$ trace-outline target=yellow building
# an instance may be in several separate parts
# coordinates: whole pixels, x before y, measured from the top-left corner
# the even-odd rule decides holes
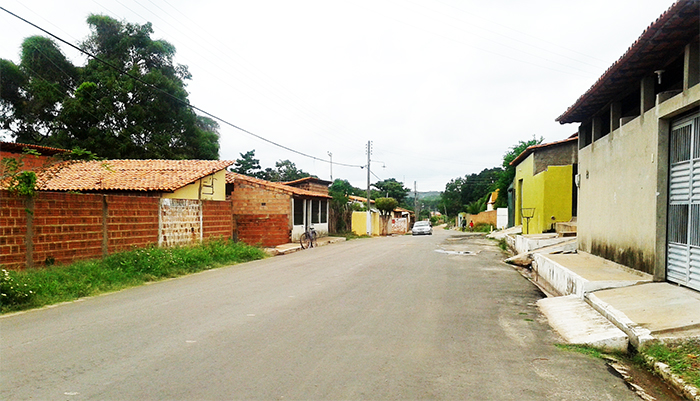
[[[515,225],[523,225],[523,234],[537,234],[554,230],[555,223],[571,221],[576,216],[577,200],[574,177],[577,172],[577,136],[562,141],[532,146],[521,153],[511,164],[515,167],[516,173],[514,181],[515,209]]]

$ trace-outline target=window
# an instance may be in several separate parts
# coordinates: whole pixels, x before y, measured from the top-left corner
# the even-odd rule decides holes
[[[311,200],[311,205],[312,205],[311,209],[312,219],[312,223],[316,224],[320,222],[319,220],[320,214],[320,200]]]
[[[328,218],[327,213],[328,212],[327,205],[327,200],[321,200],[320,203],[320,210],[321,214],[320,221],[322,223],[326,223],[328,222]]]
[[[304,200],[300,199],[294,199],[293,201],[294,207],[293,225],[303,225],[304,223]]]

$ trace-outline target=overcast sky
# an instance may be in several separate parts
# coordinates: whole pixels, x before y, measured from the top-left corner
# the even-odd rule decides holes
[[[564,139],[577,131],[577,125],[561,125],[553,121],[582,95],[673,2],[669,0],[497,0],[320,0],[190,1],[168,0],[0,0],[0,6],[77,45],[90,33],[85,20],[89,14],[103,14],[132,23],[153,23],[153,39],[164,39],[177,47],[176,62],[188,66],[193,78],[187,85],[193,105],[273,142],[323,160],[315,160],[285,150],[221,123],[220,158],[234,160],[242,153],[254,149],[262,167],[274,167],[275,161],[289,159],[302,169],[323,179],[330,179],[329,151],[333,158],[332,178],[345,178],[359,188],[366,188],[367,171],[356,167],[342,167],[335,163],[366,165],[366,142],[373,141],[371,182],[392,177],[419,191],[443,190],[448,180],[501,165],[504,152],[519,141],[541,136],[548,142]],[[22,39],[42,32],[0,10],[0,57],[18,62]],[[62,44],[65,53],[75,64],[84,65],[86,58]]]

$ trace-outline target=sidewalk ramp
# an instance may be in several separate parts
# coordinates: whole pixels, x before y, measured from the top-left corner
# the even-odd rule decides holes
[[[563,337],[566,342],[571,344],[586,345],[611,351],[620,351],[627,352],[629,339],[627,335],[576,295],[570,295],[561,297],[543,298],[536,303],[547,318],[551,326]]]

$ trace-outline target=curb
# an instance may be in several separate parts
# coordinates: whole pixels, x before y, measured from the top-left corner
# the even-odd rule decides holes
[[[650,367],[652,367],[653,371],[662,377],[667,383],[673,387],[683,396],[689,400],[694,401],[700,401],[700,389],[692,385],[687,383],[677,375],[671,372],[669,366],[661,362],[657,361],[649,355],[643,355],[644,359]]]
[[[628,335],[630,342],[636,350],[643,349],[646,343],[656,339],[651,335],[651,331],[638,325],[630,319],[623,313],[619,311],[607,303],[601,300],[593,293],[586,293],[583,298],[588,304],[626,334]]]

